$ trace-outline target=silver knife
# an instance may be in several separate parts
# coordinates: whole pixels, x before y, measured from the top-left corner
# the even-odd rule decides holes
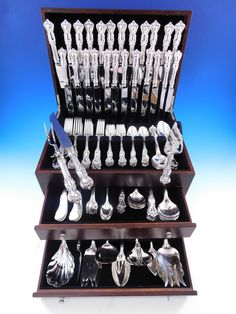
[[[160,71],[160,78],[163,79],[164,71],[163,67],[165,63],[165,55],[169,48],[172,36],[172,32],[173,33],[175,29],[174,24],[173,26],[172,22],[171,22],[166,25],[165,24],[164,31],[165,33],[163,41],[162,55]]]
[[[84,105],[83,92],[81,84],[79,77],[79,68],[78,55],[78,51],[74,49],[71,49],[69,53],[71,62],[71,66],[73,70],[73,74],[72,79],[74,87],[76,102],[77,108],[79,113],[85,112],[84,111]]]
[[[172,72],[170,77],[169,84],[168,92],[166,101],[165,110],[167,112],[171,112],[173,111],[174,93],[174,88],[176,76],[178,71],[179,65],[182,55],[183,54],[179,51],[178,51],[174,53],[174,61],[172,67]]]
[[[141,38],[140,42],[141,46],[140,61],[140,65],[144,65],[145,61],[146,51],[146,47],[148,43],[150,28],[151,30],[150,24],[146,21],[140,26],[141,32]]]
[[[152,114],[155,114],[157,109],[158,98],[159,92],[160,82],[159,71],[161,62],[162,52],[159,50],[157,50],[154,54],[154,61],[153,72],[152,87],[150,99],[150,111],[148,111]]]
[[[48,41],[50,45],[53,57],[53,58],[55,65],[58,65],[60,62],[58,53],[56,45],[56,40],[54,32],[54,24],[49,20],[47,18],[43,24],[47,34]]]
[[[112,78],[112,87],[111,91],[112,101],[112,112],[115,114],[119,113],[118,112],[120,96],[118,85],[118,76],[119,58],[120,54],[118,50],[116,48],[112,53],[112,69],[113,73]]]
[[[83,44],[83,34],[84,26],[78,19],[73,25],[75,32],[75,37],[78,53],[78,58],[79,64],[82,64],[83,60],[82,56]]]
[[[160,109],[163,110],[164,108],[165,103],[165,99],[168,83],[169,78],[169,74],[171,66],[173,54],[172,51],[168,50],[165,54],[165,60],[164,71],[164,75],[162,83],[161,97],[160,100]]]
[[[127,76],[128,60],[129,56],[129,52],[125,49],[121,52],[121,66],[122,70],[121,89],[121,113],[127,113],[128,101],[128,89]]]
[[[140,56],[140,51],[139,51],[136,49],[132,54],[132,61],[133,59],[132,66],[133,66],[132,71],[132,81],[131,96],[130,107],[130,111],[131,113],[135,113],[137,112],[138,100],[139,89],[138,86],[138,75]]]
[[[150,94],[151,84],[151,78],[152,72],[153,66],[152,68],[153,62],[154,50],[150,49],[149,48],[146,52],[147,57],[146,60],[146,69],[143,88],[142,94],[141,109],[141,116],[145,116],[148,108]]]
[[[105,111],[110,111],[111,109],[111,95],[110,78],[110,69],[111,57],[111,53],[107,48],[104,52],[104,101]]]
[[[175,34],[173,40],[173,47],[172,51],[175,52],[177,51],[180,43],[181,42],[182,34],[185,28],[185,24],[181,21],[179,21],[175,26]]]
[[[92,88],[90,82],[90,55],[88,50],[84,48],[83,53],[83,58],[84,76],[84,86],[85,94],[86,112],[88,113],[92,113],[93,109],[93,93]]]
[[[76,152],[74,147],[71,142],[69,137],[65,132],[61,125],[57,119],[54,113],[53,112],[50,116],[50,120],[54,130],[57,136],[60,143],[62,149],[67,153],[73,164],[77,175],[78,175],[80,181],[80,185],[82,189],[91,189],[94,184],[92,178],[89,177],[86,170],[85,170],[84,166],[82,166],[78,159],[77,152]]]
[[[93,93],[94,105],[95,113],[100,113],[102,108],[101,91],[98,78],[98,63],[99,51],[94,48],[91,53],[91,64],[92,64],[91,68],[92,72],[93,88]]]

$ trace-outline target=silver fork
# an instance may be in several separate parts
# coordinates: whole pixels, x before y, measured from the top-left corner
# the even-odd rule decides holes
[[[116,135],[116,131],[115,126],[114,124],[107,124],[106,127],[105,131],[105,135],[109,137],[109,144],[107,152],[107,157],[105,161],[106,166],[108,167],[112,167],[114,165],[114,161],[112,149],[111,143],[112,139],[113,138],[111,137]]]
[[[85,119],[84,127],[84,131],[83,133],[86,138],[85,148],[83,154],[82,164],[87,170],[90,167],[91,163],[91,161],[89,157],[90,156],[89,145],[89,136],[93,135],[93,124],[91,119]]]
[[[105,120],[101,119],[98,119],[96,128],[97,144],[94,154],[94,157],[92,161],[92,169],[101,169],[102,164],[101,162],[101,158],[100,141],[100,137],[103,136],[104,136],[105,126]]]
[[[116,127],[116,135],[119,136],[120,136],[120,147],[118,163],[119,166],[122,167],[126,166],[127,162],[127,160],[125,156],[125,152],[123,146],[123,136],[127,135],[126,134],[126,129],[124,124],[117,124]]]

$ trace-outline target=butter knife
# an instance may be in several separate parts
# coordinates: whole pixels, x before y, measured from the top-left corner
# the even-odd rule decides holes
[[[128,89],[127,76],[128,60],[129,56],[129,52],[125,49],[121,52],[121,64],[122,70],[121,89],[121,113],[125,114],[127,113],[128,103]]]
[[[166,93],[168,84],[169,76],[172,60],[173,55],[172,51],[168,50],[165,54],[165,60],[164,71],[164,75],[162,85],[161,95],[160,102],[160,109],[163,110],[164,110],[165,100]]]
[[[131,113],[135,113],[137,112],[138,100],[139,89],[138,86],[138,75],[140,56],[140,51],[139,51],[136,49],[132,54],[132,67],[133,65],[132,72],[132,83],[131,94],[130,111]]]
[[[111,90],[112,102],[112,112],[117,115],[119,106],[120,98],[120,94],[118,86],[118,74],[119,58],[120,54],[118,50],[116,48],[112,53],[112,69],[113,73],[112,78],[112,86]]]
[[[92,71],[93,85],[93,93],[94,105],[95,113],[100,113],[102,109],[101,90],[99,83],[98,76],[98,63],[99,51],[94,48],[91,53],[91,62],[92,66],[91,67]]]
[[[88,113],[92,113],[93,109],[93,92],[90,81],[90,58],[89,51],[86,49],[84,49],[83,52],[83,58],[84,76],[84,86],[85,94],[86,112]]]
[[[110,69],[111,57],[111,53],[107,48],[104,52],[104,101],[105,111],[111,111],[111,105],[112,107],[111,100],[111,96],[110,77]]]

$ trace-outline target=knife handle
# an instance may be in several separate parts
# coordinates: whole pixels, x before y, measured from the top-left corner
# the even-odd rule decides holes
[[[96,24],[96,28],[98,33],[97,38],[99,50],[99,61],[101,65],[103,62],[103,54],[105,43],[105,33],[107,29],[107,27],[105,23],[102,22],[104,21],[100,21],[100,22]]]
[[[158,85],[158,79],[160,66],[161,62],[161,58],[162,52],[159,50],[157,50],[154,54],[154,66],[153,83],[153,87],[157,87]]]
[[[94,24],[89,18],[85,23],[84,25],[86,30],[86,34],[87,46],[89,50],[92,50],[93,46],[93,34]]]
[[[107,38],[108,50],[113,50],[114,40],[114,33],[116,26],[117,25],[110,20],[106,25],[107,29]]]
[[[113,87],[117,86],[118,77],[118,73],[119,59],[119,55],[120,55],[118,50],[116,48],[112,53],[112,66],[113,70],[112,85]]]
[[[83,64],[85,77],[84,80],[85,87],[91,86],[90,85],[90,76],[89,69],[90,67],[89,52],[87,49],[84,49],[83,54]]]
[[[76,42],[78,53],[79,62],[81,65],[82,61],[82,57],[83,41],[83,34],[84,26],[78,19],[73,25],[75,32],[75,36]]]
[[[57,150],[56,149],[54,156],[55,156],[60,167],[61,172],[63,176],[64,181],[64,185],[68,193],[68,201],[74,203],[80,203],[78,202],[82,199],[81,194],[77,189],[76,186],[74,179],[71,176],[66,164],[66,160],[62,153]]]
[[[61,72],[62,78],[61,78],[64,83],[65,86],[69,84],[68,80],[67,69],[66,51],[66,50],[62,48],[61,47],[58,51],[58,56],[59,54],[60,60]]]
[[[146,66],[146,70],[144,82],[144,85],[148,85],[150,80],[150,76],[151,74],[153,61],[154,51],[152,49],[148,49],[147,52]]]
[[[66,20],[64,20],[61,24],[61,28],[63,29],[64,35],[64,40],[66,47],[68,53],[71,50],[72,46],[71,29],[71,23],[70,23]],[[68,56],[68,60],[69,64],[71,62],[69,54],[66,56]]]
[[[71,63],[71,64],[73,71],[73,76],[74,86],[76,87],[80,86],[80,82],[78,72],[78,65],[79,67],[78,60],[78,53],[75,49],[71,49],[69,52]]]
[[[92,178],[89,177],[85,168],[81,164],[78,159],[77,153],[75,152],[74,147],[71,147],[66,149],[67,153],[69,157],[72,161],[74,165],[76,173],[78,176],[80,181],[80,185],[82,189],[86,189],[89,190],[93,187],[94,183],[92,179]]]
[[[124,20],[120,20],[122,21],[118,22],[117,26],[118,30],[118,44],[120,53],[122,50],[123,52],[125,40],[126,38],[125,39],[125,34],[127,27],[127,23],[124,22]]]
[[[163,51],[164,53],[167,52],[168,49],[170,44],[172,34],[175,29],[174,24],[173,26],[172,22],[170,22],[166,25],[165,25],[164,29],[165,33],[163,41]]]
[[[121,59],[122,63],[121,61],[122,73],[122,80],[121,84],[123,88],[124,87],[127,85],[127,73],[128,61],[129,53],[125,48],[121,53]]]
[[[140,63],[142,65],[144,64],[145,60],[145,52],[148,41],[148,38],[150,30],[150,24],[146,21],[140,26],[141,32],[141,41],[140,39],[141,46]]]
[[[105,87],[109,87],[110,83],[110,68],[111,52],[107,49],[106,49],[103,54],[104,58],[104,69],[105,73],[103,74],[105,74],[104,83]]]
[[[133,66],[132,81],[132,85],[133,87],[137,86],[138,78],[138,73],[140,57],[140,52],[136,49],[133,53]]]
[[[136,41],[136,35],[138,28],[138,24],[134,21],[133,21],[128,25],[129,33],[129,41],[130,57],[129,62],[132,63],[132,59],[133,55],[132,54],[134,50]]]
[[[94,87],[97,87],[98,85],[98,51],[94,48],[91,53],[91,59],[93,75],[93,83]]]
[[[168,83],[168,79],[171,65],[172,59],[173,54],[172,53],[169,49],[169,51],[165,53],[165,63],[164,67],[165,71],[164,70],[163,86],[165,88],[167,88]]]
[[[179,51],[178,51],[174,53],[174,60],[172,68],[172,72],[169,84],[172,89],[174,86],[175,80],[179,66],[180,61],[182,57],[182,53]]]
[[[185,28],[185,24],[181,21],[179,21],[175,26],[175,33],[173,41],[173,52],[176,52],[178,49],[180,42],[181,42],[182,34]]]
[[[56,40],[54,32],[54,24],[50,21],[47,18],[44,24],[43,24],[47,34],[48,41],[51,47],[53,58],[55,64],[59,64],[59,62],[60,62],[58,53],[56,45]]]
[[[150,26],[151,30],[150,41],[150,48],[154,50],[155,50],[156,42],[157,44],[158,34],[159,30],[161,25],[155,20]]]

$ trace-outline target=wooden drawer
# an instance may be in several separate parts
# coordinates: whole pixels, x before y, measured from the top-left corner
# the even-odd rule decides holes
[[[62,222],[58,222],[54,220],[54,215],[59,203],[59,199],[63,188],[56,186],[52,186],[47,189],[39,223],[35,228],[40,239],[45,239],[54,240],[58,239],[61,233],[65,233],[67,239],[73,240],[78,238],[83,239],[105,239],[110,238],[114,239],[147,238],[156,238],[165,237],[167,232],[171,232],[173,237],[189,237],[197,226],[192,222],[191,218],[182,188],[173,187],[168,189],[169,197],[180,208],[180,215],[177,221],[167,222],[162,222],[159,218],[154,222],[146,220],[146,209],[137,210],[127,207],[126,211],[122,214],[117,213],[116,208],[118,201],[118,196],[120,191],[120,187],[109,187],[109,199],[114,208],[114,212],[110,220],[105,222],[101,219],[99,213],[92,215],[86,214],[85,206],[90,197],[90,191],[82,191],[83,207],[83,215],[80,221],[73,223],[69,221],[68,217]],[[96,199],[100,208],[105,201],[106,187],[96,187]],[[157,205],[163,200],[163,188],[153,188],[153,190]],[[147,200],[149,187],[140,187],[139,190]],[[125,190],[126,197],[135,189],[128,186]],[[73,205],[70,204],[68,213]]]
[[[164,283],[158,276],[154,276],[148,269],[149,268],[143,266],[139,267],[135,266],[131,266],[131,274],[128,282],[125,287],[119,287],[115,285],[112,277],[110,264],[104,265],[101,271],[99,285],[95,288],[89,287],[81,289],[79,281],[77,281],[76,266],[76,255],[77,257],[76,245],[77,241],[67,241],[68,246],[75,259],[75,273],[69,282],[64,286],[59,288],[55,288],[49,285],[46,280],[46,272],[47,266],[51,258],[59,248],[60,241],[47,241],[45,249],[37,291],[32,295],[35,297],[68,297],[91,296],[120,296],[143,295],[147,296],[158,295],[196,295],[197,293],[193,288],[183,239],[179,238],[175,239],[170,239],[169,243],[179,251],[184,273],[184,280],[186,284],[186,288],[182,285],[179,287],[164,287]],[[124,247],[125,253],[134,247],[134,240],[124,240]],[[163,239],[151,239],[156,250],[160,248],[163,243]],[[83,240],[81,243],[81,251],[84,252],[90,245],[90,241]],[[143,249],[148,250],[150,239],[140,241]],[[120,242],[121,241],[111,240],[109,242],[119,248]],[[97,248],[105,242],[103,241],[96,241]]]

